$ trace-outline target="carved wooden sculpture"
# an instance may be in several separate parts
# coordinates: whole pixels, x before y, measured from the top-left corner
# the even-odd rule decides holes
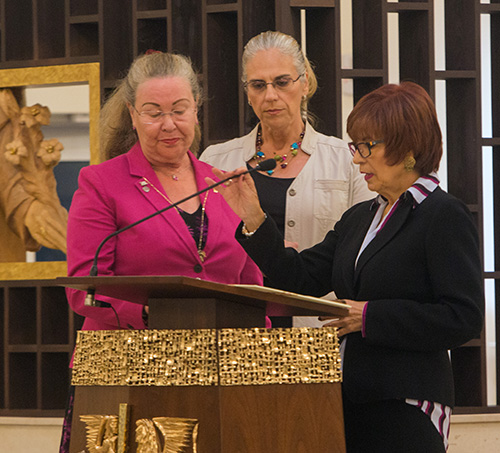
[[[57,139],[45,140],[40,126],[50,124],[50,110],[38,104],[33,106],[20,108],[10,89],[0,90],[0,262],[25,261],[25,250],[36,251],[41,245],[66,252],[67,211],[61,206],[56,190],[56,183],[52,168],[59,162],[62,145]]]

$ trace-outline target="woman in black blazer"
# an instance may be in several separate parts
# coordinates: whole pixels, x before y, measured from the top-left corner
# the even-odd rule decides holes
[[[425,90],[414,83],[407,82],[399,85],[386,85],[361,98],[348,118],[347,130],[353,141],[350,145],[353,156],[370,189],[378,194],[373,200],[360,203],[349,209],[321,243],[300,253],[290,248],[286,248],[272,220],[261,210],[251,178],[245,175],[219,190],[243,221],[236,233],[237,238],[275,287],[308,295],[321,296],[332,290],[351,307],[348,317],[330,321],[327,325],[337,327],[342,340],[344,414],[348,452],[416,452],[420,453],[443,452],[447,449],[450,416],[454,401],[453,378],[448,351],[480,335],[483,322],[483,296],[479,240],[472,216],[464,204],[440,188],[436,172],[442,155],[442,140],[434,105]]]

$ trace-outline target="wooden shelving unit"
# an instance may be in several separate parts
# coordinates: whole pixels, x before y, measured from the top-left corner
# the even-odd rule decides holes
[[[319,90],[309,107],[320,119],[318,130],[339,137],[342,133],[342,87],[345,80],[352,81],[354,101],[389,80],[389,46],[388,25],[389,15],[397,15],[399,27],[398,43],[400,79],[418,82],[434,97],[437,82],[446,84],[446,121],[448,190],[466,203],[474,214],[481,236],[483,230],[482,155],[485,147],[493,148],[494,223],[500,226],[500,47],[492,44],[491,61],[493,137],[483,137],[481,122],[481,101],[480,18],[489,15],[492,43],[500,43],[500,0],[493,0],[488,4],[467,0],[446,0],[445,8],[446,69],[436,70],[435,59],[434,1],[352,0],[352,69],[343,69],[341,57],[341,1],[331,0],[0,0],[0,69],[22,67],[93,62],[100,62],[102,100],[127,69],[135,56],[149,49],[182,53],[190,56],[200,76],[207,97],[200,117],[203,135],[201,148],[245,134],[255,125],[256,119],[247,103],[240,81],[240,62],[244,43],[261,31],[277,29],[293,35],[300,41],[300,9],[306,10],[307,52],[317,71]],[[5,327],[0,346],[0,414],[11,415],[27,412],[42,415],[61,413],[67,382],[67,363],[77,322],[68,311],[63,291],[43,281],[20,284],[3,282],[0,286],[0,323]],[[457,391],[458,412],[486,410],[485,338],[481,337],[452,352]],[[494,270],[483,275],[496,282],[496,335],[500,339],[500,271],[498,263]],[[500,227],[495,232],[495,259],[500,264]],[[500,356],[497,352],[497,369],[500,369]]]
[[[63,288],[55,286],[52,280],[0,282],[0,318],[3,332],[0,342],[0,415],[19,416],[63,416],[69,385],[69,363],[73,351],[76,332],[82,325],[83,319],[70,311]]]

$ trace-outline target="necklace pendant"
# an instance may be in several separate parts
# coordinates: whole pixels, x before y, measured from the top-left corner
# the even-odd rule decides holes
[[[198,250],[198,253],[200,261],[203,263],[206,258],[206,252],[203,250]]]
[[[172,175],[172,179],[175,181],[178,181],[178,177],[176,175]]]

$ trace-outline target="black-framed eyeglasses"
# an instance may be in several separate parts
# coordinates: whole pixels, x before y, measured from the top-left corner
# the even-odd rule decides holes
[[[372,147],[385,142],[382,140],[373,140],[375,141],[359,142],[358,143],[350,142],[348,143],[349,149],[353,157],[357,151],[362,158],[366,158],[370,156],[372,152]]]
[[[266,82],[263,80],[251,80],[243,84],[244,88],[249,91],[256,93],[261,93],[266,90],[268,85],[272,85],[274,89],[281,91],[286,91],[292,87],[294,83],[298,81],[304,74],[303,72],[295,79],[289,76],[282,76],[275,79],[271,82]]]

